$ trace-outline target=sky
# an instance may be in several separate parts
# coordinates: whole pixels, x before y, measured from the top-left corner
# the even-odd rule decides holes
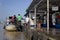
[[[0,0],[0,20],[3,20],[7,17],[15,14],[16,15],[21,14],[23,17],[26,12],[27,7],[28,8],[32,1],[33,0]]]

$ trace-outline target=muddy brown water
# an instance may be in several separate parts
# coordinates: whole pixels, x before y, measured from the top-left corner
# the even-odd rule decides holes
[[[2,25],[0,25],[0,40],[26,40],[25,36],[24,36],[23,32],[9,32],[5,30],[4,30]]]
[[[0,25],[0,40],[28,40],[24,37],[26,36],[22,33],[24,32],[10,32],[3,29],[3,25]],[[60,29],[55,29],[57,30],[53,29],[54,30],[50,32],[50,36],[51,35],[55,38],[58,40],[60,40]],[[53,34],[54,35],[52,35],[52,34]]]

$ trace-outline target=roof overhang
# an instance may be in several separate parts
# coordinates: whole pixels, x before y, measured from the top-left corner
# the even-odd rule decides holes
[[[40,10],[46,10],[47,8],[47,0],[43,0],[37,7],[38,10],[42,9]],[[53,6],[60,6],[60,0],[50,0],[49,4],[50,2],[50,8]],[[28,8],[28,10],[34,10],[34,6],[40,1],[42,0],[35,0],[34,2],[33,0],[31,4]]]
[[[37,7],[36,9],[38,10],[42,10],[46,11],[47,9],[47,0],[43,0]],[[52,6],[59,6],[60,8],[60,0],[49,0],[49,7],[51,10]],[[34,10],[34,6],[42,0],[33,0],[31,4],[30,5],[27,10],[29,11],[30,10]]]

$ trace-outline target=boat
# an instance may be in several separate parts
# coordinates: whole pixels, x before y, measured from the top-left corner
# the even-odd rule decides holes
[[[5,27],[4,29],[8,31],[16,31],[17,29],[15,25],[11,24],[10,24],[6,26]]]

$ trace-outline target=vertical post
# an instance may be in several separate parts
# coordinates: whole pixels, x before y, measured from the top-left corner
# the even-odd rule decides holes
[[[36,27],[36,7],[34,7],[35,19],[34,18],[35,25],[35,29]]]
[[[42,0],[38,2],[34,7],[35,19],[34,18],[35,24],[36,25],[36,20],[37,22],[36,17],[36,12],[37,14],[36,10],[37,6],[44,0]],[[35,27],[36,27],[37,26],[35,26]]]
[[[49,0],[47,0],[47,34],[49,34]]]
[[[29,10],[29,16],[31,19],[31,14]]]
[[[29,18],[31,18],[31,14],[29,10]],[[29,26],[28,29],[30,29],[30,24],[27,26]]]

